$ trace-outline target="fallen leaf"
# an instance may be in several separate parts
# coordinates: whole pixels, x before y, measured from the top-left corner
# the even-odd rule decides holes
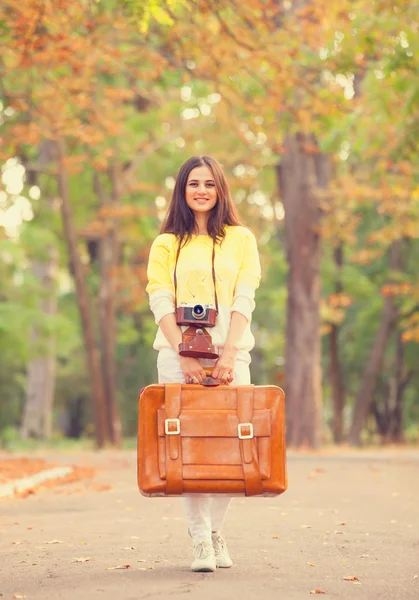
[[[132,566],[128,564],[126,565],[119,565],[112,567],[106,568],[106,570],[126,569],[131,568],[131,567]]]
[[[280,536],[276,535],[271,536],[274,538],[272,539],[279,539],[279,537]]]
[[[334,534],[342,534],[345,532],[341,531],[334,531]]]
[[[307,562],[308,566],[314,567],[316,565],[314,563],[308,562],[308,564]]]
[[[24,595],[19,594],[15,594],[11,597],[14,599],[23,599],[27,597]]]
[[[418,575],[414,575],[413,578],[414,580],[418,578]]]
[[[107,491],[111,490],[112,488],[110,485],[106,484],[94,484],[91,486],[91,490],[94,491],[100,492]]]
[[[358,577],[354,576],[344,576],[343,579],[347,581],[359,581]]]
[[[326,592],[321,590],[317,588],[315,589],[310,591],[310,594],[326,594]]]
[[[364,554],[359,557],[364,558],[366,558],[370,556],[368,554]]]
[[[11,543],[14,545],[19,545],[23,543],[22,541],[15,541]]]
[[[49,544],[60,544],[64,542],[60,540],[52,540],[50,541],[44,541],[44,543]]]
[[[81,563],[86,562],[91,560],[91,557],[81,557],[79,558],[74,558],[72,562]]]
[[[301,528],[312,528],[312,526],[310,525],[301,525]]]
[[[137,548],[130,546],[128,547],[121,548],[124,550],[134,550]]]
[[[137,562],[144,563],[147,561],[144,559],[138,559]]]
[[[319,474],[321,474],[327,472],[323,469],[319,468],[315,468],[309,473],[308,478],[310,479],[314,479]]]

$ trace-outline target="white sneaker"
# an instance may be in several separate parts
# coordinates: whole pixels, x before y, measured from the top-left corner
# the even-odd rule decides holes
[[[212,572],[216,571],[216,560],[213,545],[209,543],[204,541],[194,546],[193,551],[194,560],[191,565],[191,570],[195,572]]]
[[[219,532],[213,532],[212,535],[212,542],[214,550],[216,561],[216,566],[220,568],[229,568],[234,564],[231,558],[224,539]]]

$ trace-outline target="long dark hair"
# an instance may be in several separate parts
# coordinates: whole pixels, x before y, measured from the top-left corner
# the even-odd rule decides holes
[[[231,196],[228,184],[221,165],[213,158],[206,156],[197,156],[191,158],[180,167],[166,216],[162,225],[160,233],[172,233],[176,235],[183,246],[190,240],[195,228],[195,219],[193,211],[187,206],[185,191],[190,172],[195,168],[201,166],[207,166],[213,175],[217,194],[217,201],[209,217],[207,225],[208,233],[215,242],[221,242],[225,235],[225,225],[242,225]]]

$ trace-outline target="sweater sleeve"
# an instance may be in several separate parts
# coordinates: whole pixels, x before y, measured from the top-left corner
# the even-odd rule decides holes
[[[231,310],[243,314],[250,322],[252,313],[255,307],[255,290],[259,287],[259,283],[261,278],[261,268],[256,240],[254,235],[250,230],[246,230],[246,236],[244,240],[244,246],[241,266],[238,275],[235,287],[233,302]]]
[[[148,284],[145,291],[149,294],[149,299],[150,307],[154,315],[155,321],[157,325],[164,316],[171,313],[175,313],[174,298],[174,285],[171,277],[169,268],[171,247],[171,237],[166,234],[162,234],[155,239],[151,247],[149,257],[147,271]]]

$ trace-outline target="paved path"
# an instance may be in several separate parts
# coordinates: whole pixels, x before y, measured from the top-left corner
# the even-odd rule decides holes
[[[219,570],[213,574],[190,573],[190,543],[179,499],[150,499],[142,497],[137,490],[135,476],[135,454],[131,452],[46,456],[54,461],[102,466],[94,482],[111,484],[112,490],[99,492],[94,489],[79,491],[76,483],[61,493],[45,491],[25,499],[0,501],[0,600],[24,597],[30,600],[121,600],[198,598],[202,600],[227,599],[299,600],[310,597],[310,591],[319,590],[326,593],[326,597],[353,600],[403,600],[419,598],[419,452],[381,452],[326,455],[289,455],[289,490],[282,496],[271,499],[234,499],[224,531],[235,564],[231,570]],[[131,565],[128,569],[108,569],[119,565]],[[359,581],[346,581],[343,577],[356,577]]]

